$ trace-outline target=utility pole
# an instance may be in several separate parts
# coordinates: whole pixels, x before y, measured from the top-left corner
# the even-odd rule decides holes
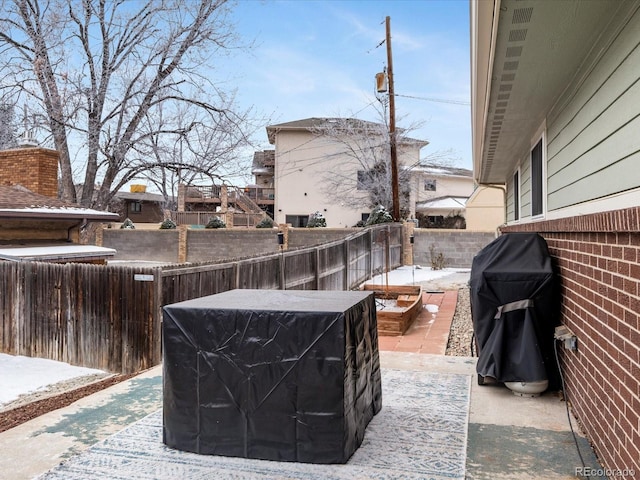
[[[393,75],[391,39],[390,24],[390,17],[386,16],[386,36],[387,58],[387,73],[389,93],[389,126],[390,146],[392,193],[392,216],[394,221],[398,222],[400,218],[399,191],[398,178],[397,151],[395,124],[395,101]]]

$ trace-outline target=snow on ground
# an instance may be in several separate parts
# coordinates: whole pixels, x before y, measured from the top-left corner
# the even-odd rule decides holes
[[[0,353],[0,407],[17,399],[22,395],[36,392],[56,383],[78,377],[95,374],[104,374],[99,370],[73,366],[66,363],[45,359],[9,355]]]
[[[412,266],[402,266],[386,274],[377,275],[371,280],[367,282],[376,285],[414,285],[439,280],[462,273],[466,275],[470,274],[470,269],[458,268],[459,269],[447,268],[439,270],[434,270],[429,267],[422,267],[418,265]],[[376,300],[379,309],[383,309],[387,311],[402,310],[395,305],[395,300],[391,300],[387,302]],[[439,311],[438,305],[426,304],[422,307],[434,315]]]
[[[449,276],[456,273],[465,272],[470,272],[470,269],[458,268],[447,268],[439,270],[433,270],[429,267],[416,265],[412,266],[402,266],[386,274],[377,275],[371,280],[366,283],[381,285],[411,285],[415,283],[427,282]]]

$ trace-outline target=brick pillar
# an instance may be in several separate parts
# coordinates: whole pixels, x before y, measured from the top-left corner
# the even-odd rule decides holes
[[[403,222],[403,234],[402,261],[403,265],[413,265],[413,252],[414,244],[411,243],[411,237],[414,236],[415,223],[411,221],[407,222]]]
[[[284,243],[282,246],[283,251],[288,249],[289,237],[289,231],[290,225],[288,224],[278,224],[279,232],[283,232]]]
[[[178,263],[187,263],[187,237],[188,225],[179,225],[177,228],[179,233],[178,250]]]
[[[103,232],[104,226],[103,224],[99,224],[96,229],[95,245],[98,246],[102,247],[103,245]]]
[[[179,184],[178,186],[177,207],[177,211],[180,212],[184,212],[185,210],[186,187],[184,184],[183,184]]]

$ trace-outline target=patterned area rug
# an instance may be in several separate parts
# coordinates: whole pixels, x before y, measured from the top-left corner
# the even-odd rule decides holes
[[[169,449],[162,442],[162,419],[161,410],[152,414],[39,477],[43,480],[58,479],[71,480],[93,478],[118,480],[177,479],[253,479],[312,479],[335,480],[374,479],[464,479],[470,384],[470,376],[382,369],[383,407],[380,413],[374,417],[367,428],[363,444],[345,465],[325,465],[268,461],[228,457],[201,455]]]

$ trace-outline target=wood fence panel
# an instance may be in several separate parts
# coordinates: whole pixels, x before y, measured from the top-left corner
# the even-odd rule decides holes
[[[237,266],[230,263],[220,264],[200,265],[192,267],[174,268],[165,269],[162,273],[162,291],[161,306],[204,296],[211,295],[235,288]]]
[[[347,240],[349,243],[349,261],[348,270],[349,272],[348,285],[350,289],[356,288],[370,278],[371,266],[371,254],[370,249],[371,237],[369,231],[368,234],[356,236]]]
[[[19,298],[23,289],[23,284],[19,273],[18,264],[11,262],[0,262],[0,278],[2,278],[0,285],[0,351],[15,355],[17,342],[18,328],[17,316],[19,309]]]
[[[344,239],[325,244],[231,262],[155,268],[26,262],[0,262],[0,352],[19,355],[36,356],[109,371],[131,373],[151,367],[161,362],[161,307],[167,304],[218,293],[235,288],[268,289],[288,288],[295,289],[343,290],[357,287],[375,273],[401,264],[402,226],[393,224],[363,230]]]
[[[246,289],[280,289],[281,265],[283,254],[271,254],[262,257],[240,261],[238,265],[238,277],[237,288]]]
[[[316,249],[303,249],[298,251],[288,252],[284,256],[284,267],[285,289],[300,290],[313,290],[317,289],[316,266]]]
[[[318,247],[318,290],[346,290],[345,277],[345,273],[346,269],[344,253],[344,241],[340,241]]]

